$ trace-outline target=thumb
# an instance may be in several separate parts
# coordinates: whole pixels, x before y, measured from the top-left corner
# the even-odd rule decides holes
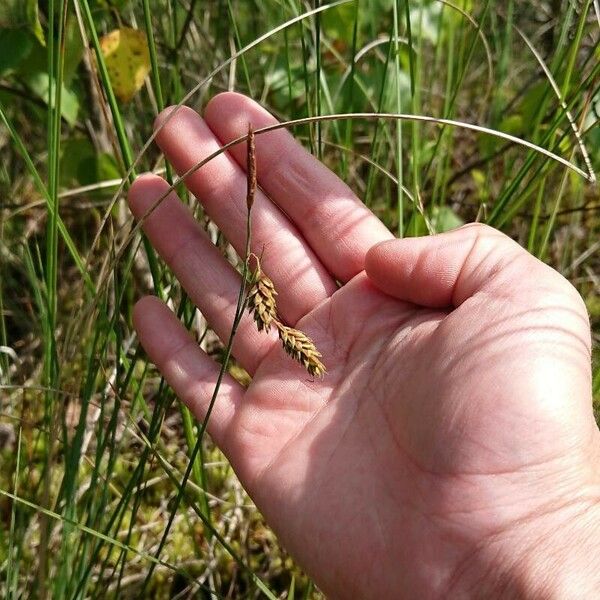
[[[385,241],[371,248],[366,255],[365,269],[369,277],[378,288],[396,298],[432,308],[458,306],[479,291],[501,292],[503,297],[516,295],[522,292],[525,281],[536,284],[543,282],[547,285],[571,286],[560,275],[532,256],[506,235],[486,225],[475,223],[439,235],[416,238],[408,238]]]

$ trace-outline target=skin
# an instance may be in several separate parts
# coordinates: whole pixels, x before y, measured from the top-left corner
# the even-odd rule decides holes
[[[243,319],[234,342],[234,356],[254,378],[247,390],[226,375],[209,424],[209,433],[229,458],[243,485],[289,550],[330,598],[584,598],[600,591],[600,577],[592,561],[598,536],[599,438],[591,407],[590,331],[585,305],[570,283],[500,232],[483,225],[471,225],[433,237],[396,240],[343,182],[302,148],[285,129],[256,137],[259,190],[253,210],[253,252],[263,254],[262,267],[276,284],[280,316],[312,337],[329,372],[315,381],[283,352],[274,332],[258,334],[250,316]],[[173,193],[143,222],[144,231],[221,338],[227,340],[241,280]],[[202,420],[213,391],[218,369],[159,300],[148,296],[138,302],[133,318],[141,343],[183,402]],[[212,99],[202,117],[185,107],[165,123],[167,111],[158,118],[158,144],[180,174],[226,142],[275,120],[263,108],[244,96],[227,92]],[[245,144],[241,144],[200,169],[185,182],[237,250],[242,253],[245,233]],[[134,183],[129,196],[131,210],[140,219],[168,187],[161,178],[145,174]]]

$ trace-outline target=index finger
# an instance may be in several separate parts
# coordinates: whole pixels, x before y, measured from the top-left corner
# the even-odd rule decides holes
[[[294,223],[330,273],[343,282],[347,281],[363,270],[366,252],[375,244],[393,238],[392,234],[370,210],[359,200],[346,184],[322,163],[313,156],[284,128],[256,136],[257,174],[260,186]],[[216,95],[205,108],[204,119],[223,144],[246,134],[250,122],[255,129],[278,123],[276,119],[258,104],[246,96],[231,92]],[[243,143],[229,149],[237,162],[245,169],[246,157]]]

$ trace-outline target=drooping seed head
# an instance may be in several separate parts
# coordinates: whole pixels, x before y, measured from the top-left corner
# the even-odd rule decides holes
[[[259,331],[268,331],[274,321],[277,317],[277,312],[275,296],[277,295],[274,285],[270,278],[266,276],[259,266],[255,272],[253,278],[253,284],[248,295],[248,310],[253,316]]]
[[[321,362],[322,355],[318,351],[313,341],[303,332],[276,322],[280,339],[285,352],[302,365],[311,376],[322,377],[326,371],[325,365]]]

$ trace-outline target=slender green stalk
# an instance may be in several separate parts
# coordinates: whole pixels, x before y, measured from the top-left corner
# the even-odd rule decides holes
[[[405,11],[405,17],[409,51],[409,68],[410,84],[411,96],[414,97],[416,92],[416,69],[414,53],[414,45],[412,31],[410,8],[410,0],[406,0],[404,3]],[[422,15],[422,5],[419,8],[420,15]],[[396,15],[399,11],[396,7]]]
[[[211,94],[228,88],[227,68],[237,61],[239,85],[284,123],[276,127],[303,134],[302,141],[359,194],[387,226],[406,235],[422,235],[451,211],[465,221],[477,215],[527,243],[529,249],[569,275],[587,301],[593,293],[585,247],[596,237],[594,173],[596,164],[594,100],[598,95],[600,70],[594,40],[593,0],[556,3],[555,19],[547,25],[527,23],[528,42],[518,28],[524,15],[516,2],[472,4],[463,0],[350,2],[320,19],[308,6],[327,11],[326,1],[275,0],[255,1],[142,0],[138,3],[49,0],[41,12],[46,48],[36,47],[20,67],[1,73],[0,118],[8,143],[0,172],[0,345],[16,350],[18,359],[1,351],[0,416],[19,437],[13,451],[0,450],[2,499],[9,509],[0,529],[0,594],[15,600],[39,588],[39,596],[74,600],[174,595],[184,586],[193,597],[255,595],[313,597],[312,585],[295,571],[272,573],[279,550],[273,544],[266,553],[254,543],[256,512],[238,497],[229,466],[205,433],[209,416],[198,422],[146,359],[131,325],[134,301],[154,287],[188,330],[195,322],[196,308],[162,261],[140,257],[141,221],[131,221],[122,198],[136,171],[166,165],[166,179],[202,225],[209,219],[184,187],[194,171],[243,142],[243,137],[223,145],[179,177],[153,144],[156,131],[135,149],[155,114],[167,104],[185,102],[200,112]],[[144,29],[150,54],[150,78],[131,102],[110,101],[109,84],[95,40],[117,27]],[[31,86],[39,53],[48,53],[48,64],[40,70],[49,92],[39,99]],[[113,179],[114,161],[126,177],[108,203],[100,179]],[[594,351],[593,382],[596,415],[600,422],[600,355]],[[78,68],[76,31],[97,58]],[[71,101],[79,101],[76,124],[64,117]],[[557,233],[567,227],[586,234],[557,241]],[[399,213],[397,173],[403,175],[403,210]],[[79,142],[92,149],[90,158],[78,156]],[[80,27],[73,29],[68,10],[75,9]],[[98,107],[105,118],[92,130]],[[199,574],[206,578],[204,587],[194,585]],[[228,515],[243,510],[242,523]],[[223,248],[222,234],[217,231],[216,247]],[[42,552],[30,553],[31,539]]]
[[[45,277],[46,307],[43,333],[44,337],[44,385],[50,390],[57,388],[59,379],[59,367],[56,338],[57,330],[58,282],[58,222],[59,206],[58,185],[60,172],[61,117],[64,64],[64,35],[67,12],[67,0],[60,1],[56,7],[54,0],[50,0],[47,55],[49,87],[48,94],[48,148],[49,164],[48,187],[49,200],[52,207],[48,214],[46,229],[46,248]],[[42,502],[44,506],[48,506],[50,501],[50,490],[55,442],[54,436],[56,399],[53,392],[47,391],[45,395],[44,410],[44,424],[47,429],[45,464],[43,483]],[[38,576],[38,581],[42,597],[48,593],[47,584],[48,555],[46,550],[48,545],[50,523],[44,515],[40,524],[40,540],[41,552]],[[64,582],[64,576],[58,576],[55,587],[59,589]],[[63,541],[69,534],[68,530],[63,532]]]
[[[159,111],[165,108],[158,64],[158,58],[152,21],[149,0],[142,0],[143,13],[149,52],[150,57],[151,69],[152,85],[158,106]]]
[[[135,178],[135,171],[132,167],[133,163],[133,154],[129,142],[124,123],[110,79],[105,60],[101,50],[100,43],[95,24],[91,11],[88,0],[76,0],[83,11],[94,50],[98,69],[104,92],[106,96],[110,108],[121,153],[123,162],[126,169],[130,172],[128,176],[130,184]]]
[[[477,29],[473,34],[467,50],[467,54],[465,59],[461,61],[462,67],[458,75],[458,80],[455,82],[450,99],[445,109],[443,117],[449,119],[453,113],[458,95],[472,59],[480,32],[489,11],[491,0],[486,0],[480,17],[478,21]],[[442,127],[438,135],[432,156],[424,172],[423,180],[427,179],[430,170],[435,156],[437,156],[439,147],[446,127]]]
[[[78,252],[75,244],[60,215],[56,210],[55,202],[52,201],[49,192],[40,175],[26,147],[18,133],[9,119],[0,101],[0,119],[6,127],[17,150],[23,159],[28,172],[32,179],[34,185],[38,192],[44,199],[48,211],[51,218],[56,218],[58,229],[62,240],[74,261],[77,268],[91,294],[95,294],[95,287],[85,266],[85,262]]]
[[[178,99],[182,97],[183,93],[182,88],[182,83],[180,75],[180,58],[178,53],[174,49],[170,53],[170,67],[169,71],[170,77],[170,95],[174,98]],[[177,43],[178,19],[178,4],[177,0],[169,0],[167,5],[169,16],[169,43],[171,48],[175,48]]]
[[[550,217],[547,222],[541,244],[536,254],[539,259],[544,261],[550,240],[551,234],[554,227],[561,202],[564,195],[569,175],[568,171],[564,170]]]
[[[591,0],[587,0],[581,12],[576,33],[568,54],[567,64],[560,95],[561,98],[565,98],[568,94],[570,84],[574,69],[576,59],[580,50],[583,33],[587,15],[591,5]],[[567,173],[564,172],[550,218],[547,223],[539,249],[536,255],[543,260],[546,253],[552,230],[556,220],[556,215],[562,199],[565,190]],[[532,225],[532,232],[530,237],[532,248],[535,242],[535,232],[539,210],[536,202],[534,218]],[[554,145],[556,142],[554,133],[550,139],[550,144]],[[563,106],[564,115],[568,117],[568,112]],[[538,129],[540,125],[542,113],[540,111],[540,120],[538,124]],[[574,152],[571,156],[573,158]]]
[[[106,65],[100,46],[100,42],[90,8],[88,0],[76,0],[83,11],[94,49],[98,68],[104,91],[108,101],[115,128],[123,162],[128,175],[128,180],[131,184],[136,176],[133,155],[125,128],[124,122],[115,96]],[[151,272],[156,293],[161,297],[165,297],[160,282],[160,276],[156,254],[144,235],[143,241]]]
[[[288,95],[288,111],[291,113],[293,101],[292,74],[292,69],[291,65],[290,52],[289,33],[286,28],[283,33],[284,33],[285,46],[286,66],[287,81]]]
[[[244,313],[247,300],[246,293],[248,274],[248,261],[251,245],[251,202],[249,199],[246,223],[246,239],[240,288],[233,323],[213,393],[205,417],[199,430],[197,440],[189,459],[174,505],[155,554],[159,558],[166,541],[180,503],[184,495],[187,482],[193,470],[196,458],[201,449],[204,435],[222,383],[223,378],[228,369],[229,362],[236,333]],[[152,576],[154,568],[151,566],[144,581],[142,594]],[[248,197],[254,193],[249,182]],[[249,174],[251,168],[249,164]]]
[[[385,93],[390,60],[392,55],[393,45],[393,31],[389,37],[388,48],[382,74],[379,91],[379,94],[375,112],[379,113],[383,111],[385,100]],[[368,175],[364,202],[368,207],[370,204],[374,187],[377,170],[371,166]],[[381,128],[380,121],[376,121],[371,141],[372,157],[375,162],[378,160],[380,147],[379,138],[379,133]]]
[[[229,17],[233,26],[234,36],[235,36],[236,50],[239,50],[242,46],[241,40],[234,11],[231,2],[231,0],[227,0],[228,9],[229,13]],[[249,95],[253,97],[252,85],[246,61],[245,55],[241,55],[241,61],[247,88]]]
[[[4,496],[26,507],[31,508],[51,518],[63,523],[67,523],[82,532],[98,538],[118,548],[123,549],[151,562],[162,566],[177,573],[181,572],[179,569],[172,565],[163,561],[159,561],[149,554],[138,551],[131,546],[127,547],[116,539],[108,537],[97,531],[75,521],[70,521],[65,517],[51,510],[36,504],[14,494],[0,489],[0,495]]]
[[[298,28],[300,32],[300,36],[302,51],[302,55],[303,59],[302,63],[303,67],[303,74],[305,97],[305,107],[306,105],[305,115],[309,118],[312,114],[310,99],[311,98],[310,89],[310,81],[308,69],[309,55],[307,46],[304,35],[304,24],[300,21]],[[309,135],[309,145],[311,153],[315,154],[315,141],[312,127],[309,127],[308,131]]]
[[[234,339],[245,308],[246,285],[248,272],[247,258],[242,269],[242,283],[238,297],[234,321],[226,347],[224,356],[211,399],[203,422],[199,431],[196,443],[190,456],[186,470],[180,484],[180,488],[174,503],[174,507],[172,510],[155,555],[159,556],[162,551],[175,517],[176,511],[184,495],[187,482],[192,472],[195,462],[196,457],[200,451],[201,446],[203,439],[224,375],[228,368],[230,358]],[[145,590],[154,570],[151,565],[141,591]],[[249,237],[247,237],[246,250],[245,256],[249,256]],[[248,218],[248,232],[250,227],[250,218]]]
[[[422,28],[424,7],[420,4],[419,9],[417,44],[416,51],[414,47],[409,4],[408,0],[405,5],[406,9],[406,14],[407,32],[409,44],[409,58],[411,89],[411,106],[413,114],[421,114],[420,96],[423,44]],[[413,120],[411,131],[412,147],[411,154],[413,193],[415,200],[420,203],[420,178],[419,173],[421,160],[420,157],[420,124]],[[412,235],[419,235],[418,227],[419,219],[417,218],[418,212],[413,210],[413,216],[412,220],[413,226]]]
[[[587,17],[589,11],[591,6],[592,0],[586,0],[580,12],[579,20],[577,30],[573,41],[570,48],[570,51],[564,78],[561,90],[563,98],[567,96],[577,57],[580,49]]]
[[[208,487],[208,479],[204,462],[204,454],[201,446],[194,462],[192,473],[195,483],[200,487],[202,491],[199,496],[199,500],[202,511],[208,521],[212,523],[212,517],[207,493]],[[194,428],[197,424],[190,411],[183,403],[179,402],[179,406],[182,418],[182,423],[188,451],[188,456],[191,457],[195,443],[196,435]],[[189,300],[186,295],[182,300],[178,313],[180,319],[189,304]],[[185,325],[188,330],[190,329],[196,312],[192,309]],[[207,540],[210,542],[212,538],[212,533],[210,529],[206,533]]]
[[[351,112],[354,108],[354,95],[356,79],[356,58],[358,37],[360,6],[360,0],[355,0],[354,11],[354,19],[352,39],[352,44],[350,62],[350,74],[347,86],[347,91],[344,99],[343,108],[344,112]],[[353,121],[346,121],[345,134],[344,146],[349,149],[353,146]],[[346,179],[348,168],[345,152],[342,156],[342,166],[341,164],[342,177]]]
[[[515,194],[527,176],[531,174],[532,165],[539,156],[536,152],[529,152],[522,165],[516,174],[497,199],[487,222],[495,226],[499,227],[514,214],[514,211],[519,209],[523,202],[523,194]],[[579,100],[579,89],[585,89],[600,73],[600,63],[596,63],[594,67],[590,73],[571,97],[565,100],[565,106],[560,108],[555,118],[546,128],[544,137],[540,141],[541,147],[547,146],[566,117],[566,112],[574,107]],[[559,145],[561,139],[568,134],[568,130],[564,130],[562,135],[555,145]],[[529,179],[535,183],[535,176]]]
[[[404,236],[404,227],[403,168],[402,129],[402,120],[396,121],[396,155],[397,177],[398,181],[397,190],[397,217],[398,221],[397,230],[397,234],[400,239]],[[395,0],[393,4],[393,12],[394,52],[395,78],[396,89],[395,90],[395,107],[397,113],[402,113],[402,101],[400,59],[399,30],[399,18],[400,10],[399,8],[400,0]]]
[[[315,19],[315,48],[316,62],[315,85],[316,107],[316,114],[320,116],[322,113],[322,93],[321,89],[322,67],[321,63],[322,59],[321,52],[321,17],[320,13],[317,13]],[[322,125],[320,121],[317,121],[316,125],[317,131],[317,157],[322,160]],[[315,7],[317,10],[320,6],[320,0],[315,0]]]
[[[527,248],[530,253],[534,253],[538,227],[541,212],[542,204],[546,188],[544,179],[539,186],[534,207],[534,211],[529,231],[528,238]]]
[[[198,0],[191,0],[186,16],[186,18],[180,32],[179,37],[175,46],[175,53],[179,55],[184,43],[189,30],[194,18],[195,10]]]
[[[434,152],[434,156],[441,154],[441,158],[435,172],[432,196],[432,204],[442,207],[445,203],[445,199],[449,168],[449,163],[452,152],[452,140],[453,132],[448,130],[440,132],[439,147],[444,149],[442,152]],[[446,57],[446,70],[443,109],[443,114],[450,114],[450,103],[455,76],[455,45],[456,29],[453,14],[448,14],[448,11],[443,11],[440,17],[440,27],[447,22],[446,28],[447,48],[445,53]]]
[[[158,68],[157,54],[155,44],[150,11],[149,0],[143,0],[143,6],[146,30],[149,44],[152,72],[153,86],[157,100],[159,110],[164,110],[164,104]],[[192,416],[188,409],[182,404],[180,404],[184,434],[188,448],[188,452],[191,453],[194,445],[194,421]],[[193,472],[195,482],[201,486],[203,490],[206,490],[206,484],[207,480],[201,451],[195,461]],[[202,509],[207,518],[210,519],[210,508],[207,495],[203,492],[200,498]],[[166,160],[167,180],[172,185],[172,171],[169,162]],[[178,313],[180,317],[187,305],[187,297],[183,298]],[[175,25],[172,29],[173,38],[177,34]],[[239,45],[239,39],[236,32],[237,42]],[[210,531],[208,537],[210,541]],[[229,3],[230,12],[231,7]]]
[[[2,272],[0,270],[0,345],[8,348],[8,336],[5,318],[4,297],[5,292],[4,289]],[[4,353],[1,353],[0,358],[0,384],[9,385],[11,381],[10,370],[10,364],[8,355]],[[4,222],[1,211],[0,214],[0,240],[4,238]],[[5,409],[3,400],[0,396],[0,413],[4,412]]]
[[[6,577],[7,600],[16,600],[18,597],[19,564],[17,560],[15,547],[17,512],[17,502],[13,501],[11,510],[7,564]],[[13,495],[18,498],[19,490],[19,479],[21,472],[20,466],[21,462],[22,436],[22,430],[19,426],[17,445],[16,467],[14,473],[13,488]]]

